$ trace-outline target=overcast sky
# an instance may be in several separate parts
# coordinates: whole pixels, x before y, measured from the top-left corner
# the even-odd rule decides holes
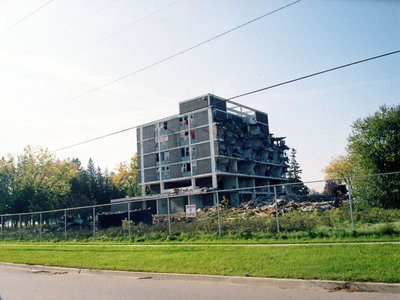
[[[400,49],[400,1],[364,1],[304,0],[179,56],[100,89],[82,96],[85,92],[165,58],[257,17],[287,4],[292,1],[174,0],[166,1],[98,0],[0,0],[0,101],[1,105],[0,134],[1,138],[0,155],[20,154],[26,145],[39,146],[53,150],[95,137],[178,113],[178,102],[208,93],[228,98],[235,95],[350,62]],[[371,114],[384,104],[392,105],[400,103],[400,53],[238,99],[241,103],[269,113],[271,131],[277,136],[285,136],[288,145],[297,149],[304,180],[323,179],[322,170],[333,156],[344,154],[351,124],[358,118]],[[55,153],[60,159],[78,157],[86,165],[90,156],[96,165],[113,170],[119,162],[128,160],[136,151],[135,130]],[[24,18],[43,5],[40,10],[20,22]]]

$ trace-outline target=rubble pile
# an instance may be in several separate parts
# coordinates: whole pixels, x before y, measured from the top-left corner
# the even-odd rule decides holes
[[[277,202],[279,214],[283,215],[286,213],[294,211],[311,212],[317,211],[322,212],[327,210],[336,209],[334,201],[314,202],[300,202],[288,201],[284,199],[278,199]],[[251,200],[242,204],[236,209],[238,210],[253,211],[256,215],[267,216],[276,215],[276,204],[267,204],[264,202],[255,200]]]
[[[232,217],[236,216],[239,217],[254,217],[259,216],[263,217],[274,216],[276,215],[276,204],[267,203],[258,199],[256,200],[251,200],[245,203],[241,203],[239,207],[227,208],[222,207],[221,212],[225,216]],[[335,201],[311,202],[308,201],[304,202],[300,202],[288,201],[284,199],[278,199],[277,202],[279,215],[284,215],[287,213],[295,211],[306,212],[312,212],[316,211],[321,212],[338,208]],[[198,209],[196,218],[186,218],[185,213],[173,214],[171,216],[171,222],[179,222],[188,223],[193,221],[194,219],[201,220],[207,219],[216,215],[216,206],[200,209]],[[168,222],[168,215],[153,215],[153,224]]]

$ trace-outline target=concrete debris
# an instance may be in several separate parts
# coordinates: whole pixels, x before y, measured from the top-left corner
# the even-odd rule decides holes
[[[289,149],[285,143],[284,138],[273,138],[269,131],[268,126],[248,124],[229,119],[226,119],[216,123],[218,130],[218,137],[221,141],[219,144],[219,154],[221,155],[239,157],[247,160],[264,161],[274,161],[280,164],[287,161],[286,157],[279,158],[279,154]]]
[[[287,213],[295,211],[308,212],[316,212],[314,211],[322,212],[328,210],[332,210],[338,208],[335,205],[335,201],[313,202],[300,202],[288,201],[284,199],[277,199],[279,215],[284,215]],[[227,208],[220,208],[223,210],[229,210],[238,215],[247,216],[258,216],[267,217],[276,215],[276,203],[269,204],[263,201],[255,200],[251,200],[245,203],[241,203],[239,207]],[[207,219],[215,216],[217,209],[215,205],[211,207],[201,208],[197,209],[197,214],[196,218],[186,218],[185,213],[175,214],[171,215],[171,222],[178,222],[189,223],[196,219],[201,220]],[[153,224],[168,222],[168,215],[153,215]]]

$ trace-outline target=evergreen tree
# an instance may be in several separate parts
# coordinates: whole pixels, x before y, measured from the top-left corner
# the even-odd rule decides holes
[[[293,148],[292,147],[289,159],[289,165],[287,174],[289,181],[289,183],[295,183],[297,184],[289,185],[287,189],[287,190],[292,193],[302,196],[309,194],[309,189],[304,184],[301,179],[300,175],[302,171],[299,164],[296,159],[297,150]]]
[[[292,182],[296,182],[300,181],[301,178],[300,175],[302,173],[302,169],[301,171],[300,166],[296,159],[297,150],[293,148],[292,147],[289,160],[288,177]]]

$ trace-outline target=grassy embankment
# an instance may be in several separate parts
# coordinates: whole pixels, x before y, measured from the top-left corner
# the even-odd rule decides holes
[[[206,274],[261,277],[365,281],[400,283],[400,245],[378,244],[348,245],[257,246],[163,246],[159,247],[149,246],[104,246],[30,245],[14,245],[0,244],[0,261],[5,262],[81,268],[116,270],[179,273]]]

